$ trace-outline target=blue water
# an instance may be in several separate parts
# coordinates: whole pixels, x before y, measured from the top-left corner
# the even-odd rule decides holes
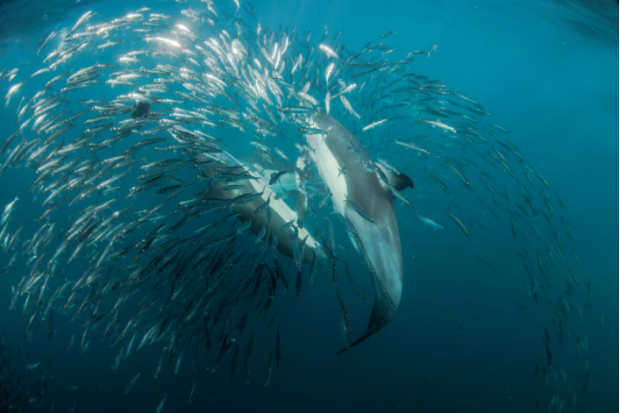
[[[410,152],[386,153],[383,147],[370,147],[371,156],[388,155],[395,166],[411,175],[417,187],[405,194],[424,215],[437,220],[445,229],[434,231],[420,222],[415,213],[396,201],[403,250],[404,284],[401,305],[389,325],[355,349],[338,356],[334,355],[343,345],[340,329],[340,309],[332,286],[330,265],[324,263],[313,288],[305,289],[299,298],[289,293],[275,320],[282,334],[282,365],[274,370],[270,386],[263,386],[267,358],[275,338],[274,326],[256,332],[251,386],[243,385],[243,369],[238,370],[235,382],[229,382],[230,354],[214,375],[202,364],[191,406],[186,403],[196,373],[189,364],[193,348],[188,346],[178,375],[173,374],[174,366],[166,362],[162,376],[152,379],[162,347],[146,347],[125,360],[115,374],[110,367],[120,348],[95,339],[82,355],[78,345],[86,320],[57,315],[53,343],[48,343],[45,321],[32,341],[23,340],[30,314],[8,310],[12,289],[24,274],[13,270],[0,278],[0,314],[8,352],[14,355],[18,347],[35,361],[52,362],[51,377],[39,406],[31,403],[26,411],[47,411],[106,412],[155,411],[165,393],[163,412],[339,412],[358,411],[457,412],[508,412],[559,411],[550,401],[558,393],[564,400],[563,410],[581,412],[618,412],[617,325],[615,209],[619,193],[615,191],[618,96],[618,3],[602,2],[585,10],[568,2],[452,1],[254,1],[256,19],[264,27],[312,32],[316,42],[327,26],[330,39],[341,29],[340,41],[355,51],[387,30],[398,32],[384,41],[404,52],[438,46],[429,56],[421,55],[414,65],[416,72],[438,80],[481,103],[494,123],[508,130],[521,155],[548,181],[557,210],[553,225],[566,249],[565,260],[580,281],[573,293],[575,304],[585,310],[583,322],[575,311],[565,323],[567,334],[562,345],[553,330],[553,309],[547,303],[535,304],[527,292],[527,276],[516,250],[523,246],[523,238],[513,239],[509,221],[498,221],[461,187],[448,196],[424,176],[419,157]],[[72,25],[85,10],[96,10],[102,22],[145,6],[176,16],[181,6],[170,2],[115,2],[59,3],[49,10],[45,2],[2,6],[20,17],[14,22],[5,14],[0,67],[20,67],[16,82],[42,67],[36,52],[38,40],[51,30]],[[342,297],[347,302],[355,337],[363,333],[374,297],[363,259],[349,245],[344,231],[336,232],[337,242],[350,249],[338,253],[348,261],[368,299],[362,302],[341,273]],[[36,174],[30,169],[10,167],[0,177],[0,206],[25,193]],[[541,372],[533,379],[536,364],[546,365],[544,328],[550,329],[554,368],[546,384]],[[14,223],[31,220],[42,212],[24,202],[13,217]],[[465,237],[444,211],[448,205],[471,229],[472,239]],[[14,129],[14,109],[1,114],[5,127],[0,134],[0,144]],[[75,92],[76,100],[100,97],[104,89],[95,87]],[[498,174],[493,183],[498,190],[515,184],[507,174]],[[139,370],[142,375],[129,395],[122,395],[126,385]],[[568,288],[559,277],[549,290],[560,295]],[[559,216],[570,222],[575,241],[565,235]],[[587,336],[589,350],[577,358],[578,341]],[[389,132],[405,137],[418,131],[402,126]],[[113,51],[94,56],[92,62],[112,59]],[[492,206],[492,200],[480,184],[475,190]],[[216,2],[224,10],[234,12],[234,2]],[[77,342],[69,353],[64,350],[73,333]],[[13,255],[0,253],[0,269]],[[586,309],[588,282],[591,286],[591,308]],[[554,191],[561,195],[565,208],[556,205]],[[25,97],[37,91],[26,84],[23,91]],[[478,158],[480,169],[496,173]],[[452,175],[451,188],[459,187],[458,177]],[[522,221],[517,228],[528,234],[528,225]],[[99,398],[92,397],[101,376]],[[0,91],[8,89],[9,81],[2,80]],[[197,1],[191,5],[197,10],[205,7]],[[23,382],[33,384],[32,372]],[[546,233],[542,241],[551,242],[551,235]],[[536,181],[536,192],[545,187]],[[12,109],[21,97],[13,97]]]

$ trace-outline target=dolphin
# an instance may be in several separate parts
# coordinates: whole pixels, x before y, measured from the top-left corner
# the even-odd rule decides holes
[[[309,127],[322,130],[323,134],[306,135],[307,142],[312,149],[309,154],[315,164],[319,174],[331,192],[333,204],[336,212],[348,220],[355,231],[352,240],[358,251],[362,253],[370,270],[375,290],[375,302],[365,333],[351,344],[349,348],[359,344],[381,329],[388,323],[398,307],[401,298],[403,269],[401,243],[394,205],[395,197],[392,190],[399,191],[408,187],[413,187],[413,182],[407,175],[400,173],[391,173],[379,165],[375,165],[354,136],[332,116],[321,111],[308,118]]]
[[[238,204],[230,208],[233,212],[241,214],[239,219],[244,222],[251,221],[250,230],[257,235],[264,227],[267,231],[268,237],[267,241],[271,243],[274,237],[277,238],[277,250],[291,259],[295,258],[292,243],[295,232],[291,229],[293,225],[297,228],[297,243],[302,262],[309,262],[313,260],[313,254],[318,261],[323,258],[324,254],[318,243],[304,226],[298,227],[299,215],[281,199],[275,199],[276,194],[261,175],[246,166],[227,152],[223,151],[212,156],[212,158],[227,166],[237,166],[242,171],[255,178],[237,182],[243,187],[231,190],[225,190],[226,182],[213,182],[206,196],[208,198],[215,198],[225,200],[232,199],[243,194],[262,194],[258,198],[251,201]],[[256,212],[259,207],[269,200],[269,205],[261,212]],[[203,171],[207,176],[213,172],[204,167]],[[205,157],[199,156],[198,161],[205,161]],[[293,221],[289,227],[284,225]],[[272,217],[268,221],[267,216]]]

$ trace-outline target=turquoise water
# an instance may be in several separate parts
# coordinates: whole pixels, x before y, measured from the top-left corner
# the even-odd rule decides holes
[[[114,374],[111,367],[121,347],[94,337],[83,354],[78,346],[88,318],[56,313],[53,341],[48,340],[48,315],[28,341],[23,337],[33,311],[25,308],[23,297],[11,312],[12,289],[30,272],[31,263],[17,265],[0,279],[5,305],[0,305],[6,347],[2,358],[13,357],[17,379],[5,385],[6,394],[28,393],[52,361],[49,378],[42,395],[25,409],[30,411],[155,411],[166,393],[163,411],[234,411],[307,412],[328,411],[503,412],[550,411],[617,412],[616,330],[615,215],[615,171],[618,53],[618,5],[604,2],[586,9],[564,2],[417,1],[411,2],[255,1],[253,18],[242,8],[236,15],[255,30],[256,24],[289,35],[296,24],[300,37],[312,30],[312,42],[318,44],[327,26],[330,41],[342,29],[338,42],[354,53],[388,30],[397,32],[381,40],[396,50],[385,58],[399,60],[411,50],[437,49],[413,61],[410,70],[436,80],[481,104],[492,122],[510,133],[494,132],[517,146],[519,154],[549,183],[549,189],[533,174],[532,195],[549,194],[554,212],[551,222],[530,215],[514,224],[519,235],[513,236],[509,218],[476,176],[481,172],[494,176],[487,179],[498,192],[508,189],[513,200],[498,196],[500,206],[518,202],[519,187],[509,175],[472,154],[478,149],[450,142],[438,129],[397,121],[388,129],[374,128],[373,138],[360,138],[372,158],[382,157],[414,179],[415,187],[402,192],[415,206],[412,210],[395,201],[403,252],[403,289],[401,303],[390,324],[358,347],[336,356],[344,344],[340,328],[341,311],[333,289],[330,263],[321,263],[312,288],[305,288],[299,296],[279,291],[279,304],[264,320],[252,319],[239,347],[243,353],[251,330],[257,338],[252,357],[252,383],[245,386],[242,357],[233,383],[229,381],[232,353],[228,353],[216,373],[209,372],[219,347],[191,362],[193,347],[188,345],[177,375],[166,359],[163,375],[153,379],[164,343],[148,346],[126,358]],[[0,91],[20,81],[27,81],[2,114],[4,125],[0,143],[17,128],[15,112],[21,96],[30,97],[41,88],[29,74],[46,66],[41,60],[59,44],[55,41],[37,57],[37,43],[51,31],[71,26],[87,9],[99,13],[88,24],[107,21],[146,6],[189,23],[179,12],[190,7],[207,15],[204,3],[183,4],[163,2],[116,2],[5,4],[1,68],[20,67],[14,80],[1,80]],[[361,301],[340,268],[340,291],[351,319],[354,339],[363,333],[375,298],[364,260],[352,247],[342,225],[322,208],[335,225],[339,259],[347,261],[368,299]],[[34,168],[11,164],[0,176],[0,206],[22,197],[12,215],[11,233],[26,221],[20,242],[28,242],[39,227],[33,219],[43,213],[41,194],[35,201],[27,190],[37,176]],[[537,268],[536,257],[556,243],[555,232],[564,250],[562,259],[552,265],[539,304],[528,291],[528,267]],[[468,190],[449,169],[392,143],[395,139],[408,140],[428,134],[431,154],[457,160],[474,189]],[[71,93],[70,113],[83,109],[73,102],[84,99],[109,99],[131,90],[97,84]],[[56,73],[115,60],[119,51],[111,47],[66,63]],[[225,148],[240,158],[249,158],[249,146],[243,134],[230,128],[218,132]],[[262,385],[278,327],[282,338],[282,364],[274,369],[268,388]],[[232,35],[235,26],[224,24],[237,7],[231,2],[215,2],[218,20]],[[91,251],[75,265],[53,277],[59,282],[78,279]],[[340,107],[334,114],[359,137],[364,123],[357,123]],[[0,257],[1,270],[16,253],[20,260],[28,259],[21,244]],[[451,188],[447,194],[423,173],[425,164]],[[136,209],[152,206],[161,199],[152,194],[135,198]],[[365,119],[376,120],[369,105],[350,97]],[[448,209],[461,219],[472,234],[468,239],[446,213]],[[435,231],[417,219],[416,211],[445,227]],[[127,33],[120,48],[131,51],[137,34]],[[123,318],[130,319],[138,300],[130,297]],[[61,226],[70,205],[62,204],[55,218]],[[525,185],[523,169],[513,158],[510,164]],[[122,394],[138,371],[142,374],[129,394]],[[569,294],[575,306],[563,316],[564,305]],[[290,158],[298,156],[291,143],[284,148]],[[80,136],[71,129],[65,139],[68,143]],[[115,200],[119,208],[131,204],[120,196]],[[571,226],[572,240],[563,227],[561,217]],[[543,198],[537,198],[537,208],[547,211]],[[64,351],[73,334],[76,342],[70,351]],[[542,230],[540,239],[533,234],[531,224]],[[122,150],[113,146],[105,156],[117,154]],[[516,253],[526,249],[531,263]],[[545,331],[549,332],[550,363],[547,351]],[[385,100],[397,102],[403,95],[392,95]],[[195,383],[191,406],[186,402]],[[577,280],[569,278],[567,267]]]

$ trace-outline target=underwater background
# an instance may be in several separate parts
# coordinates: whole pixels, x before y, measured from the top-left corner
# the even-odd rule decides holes
[[[339,41],[356,51],[385,32],[396,31],[384,41],[402,51],[437,48],[412,64],[417,73],[437,79],[482,104],[536,170],[561,197],[564,207],[557,206],[555,213],[571,224],[572,240],[567,236],[558,218],[557,232],[566,248],[565,258],[579,282],[572,293],[575,305],[584,309],[581,319],[575,312],[564,324],[570,332],[562,343],[552,330],[554,309],[546,303],[535,303],[529,294],[522,260],[515,252],[525,241],[512,235],[509,223],[498,221],[488,212],[471,212],[466,223],[473,235],[466,238],[445,212],[446,199],[441,191],[428,191],[424,213],[445,227],[439,231],[423,224],[413,211],[396,202],[403,254],[403,292],[400,306],[387,327],[357,347],[337,356],[343,345],[340,328],[340,309],[331,284],[331,268],[323,262],[313,284],[298,297],[289,294],[275,321],[281,334],[282,362],[274,371],[269,386],[262,385],[275,331],[272,325],[268,339],[255,344],[254,354],[262,354],[253,365],[251,385],[229,380],[229,360],[213,374],[205,367],[197,378],[188,358],[175,375],[168,362],[163,375],[153,380],[162,347],[145,347],[129,356],[114,374],[110,368],[119,349],[93,339],[87,351],[65,350],[72,336],[81,337],[84,320],[71,321],[71,317],[56,315],[54,339],[49,342],[45,322],[34,337],[23,339],[31,313],[22,312],[22,306],[9,312],[12,290],[25,275],[18,270],[7,271],[0,278],[0,328],[4,333],[3,358],[26,359],[25,364],[53,362],[41,401],[26,404],[25,411],[126,412],[155,411],[166,394],[162,411],[213,412],[338,412],[358,411],[456,412],[522,412],[539,411],[618,412],[618,372],[615,368],[618,340],[617,289],[615,214],[619,193],[615,190],[618,142],[618,2],[521,1],[326,1],[254,1],[252,18],[242,7],[239,17],[276,31],[313,32],[318,38],[328,27],[330,39],[342,29]],[[19,68],[16,82],[44,66],[36,53],[40,39],[58,28],[69,27],[89,9],[97,12],[96,19],[110,20],[146,6],[159,13],[178,15],[180,9],[207,7],[203,2],[128,1],[5,1],[0,8],[0,68]],[[10,203],[17,196],[26,200],[35,172],[23,167],[8,167],[0,176],[0,207]],[[430,186],[416,164],[420,158],[411,151],[381,153],[381,147],[369,148],[370,156],[387,156],[392,164],[409,173],[416,185],[408,197],[416,206],[415,192]],[[341,287],[356,336],[363,332],[373,300],[355,301],[356,291]],[[39,368],[14,368],[15,379],[4,369],[5,392],[27,393],[41,377]],[[372,286],[360,255],[351,247],[338,253],[350,263],[362,288],[371,297]],[[0,145],[16,128],[15,102],[1,113]],[[14,222],[31,221],[42,212],[24,201],[13,213]],[[547,364],[544,329],[550,329],[554,368],[543,377],[538,364]],[[464,210],[481,211],[475,198],[455,196],[450,202]],[[106,96],[101,85],[78,92],[83,100]],[[498,189],[510,184],[509,174],[497,174],[493,183]],[[93,59],[110,63],[115,52],[104,50]],[[236,6],[232,0],[213,4],[234,13]],[[129,394],[124,390],[138,371],[143,373]],[[12,255],[0,252],[0,270],[7,265]],[[550,289],[561,294],[568,287],[558,280]],[[0,91],[9,90],[10,81],[0,80]],[[345,233],[337,233],[338,242],[346,246]],[[195,381],[192,405],[186,402]]]

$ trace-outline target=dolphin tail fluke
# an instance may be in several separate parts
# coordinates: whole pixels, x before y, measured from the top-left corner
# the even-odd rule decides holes
[[[340,354],[360,344],[383,328],[390,320],[394,312],[384,298],[380,295],[376,293],[375,301],[366,332],[360,337],[354,341],[347,347],[340,350],[335,354]],[[376,291],[378,290],[379,286],[375,284]],[[375,278],[375,283],[378,281]]]
[[[338,355],[360,344],[366,340],[368,338],[377,332],[378,331],[367,331],[366,333],[351,343],[350,343],[349,347],[346,347],[340,350],[335,354]]]

